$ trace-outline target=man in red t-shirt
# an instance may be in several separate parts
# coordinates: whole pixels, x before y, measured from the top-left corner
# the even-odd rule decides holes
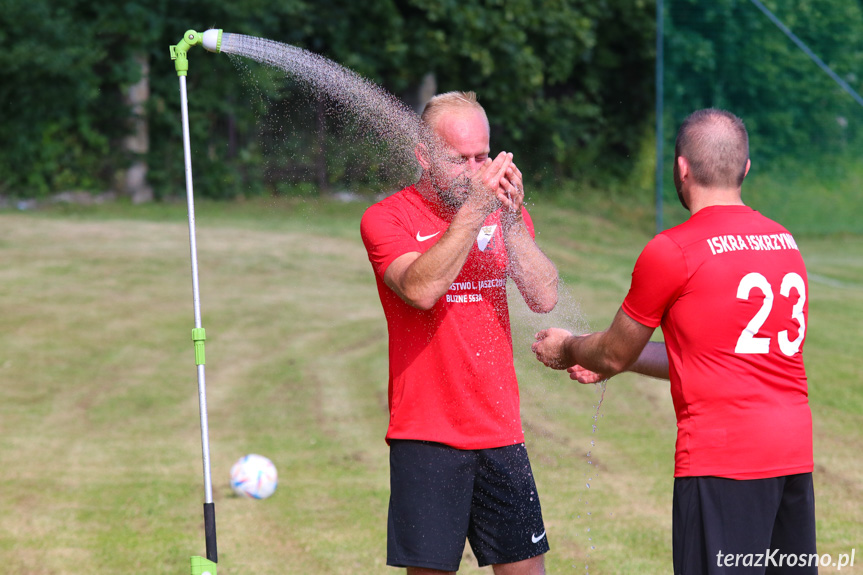
[[[635,265],[630,290],[608,330],[580,337],[555,328],[539,332],[532,348],[541,362],[554,369],[568,369],[572,378],[588,384],[627,370],[670,380],[677,421],[673,515],[674,574],[759,573],[816,573],[812,425],[802,353],[808,316],[806,269],[795,240],[786,229],[742,204],[741,185],[750,167],[747,132],[740,118],[719,109],[698,110],[683,122],[677,137],[674,172],[680,202],[692,213],[688,221],[656,236],[644,249]],[[665,343],[648,342],[656,327],[662,326]]]
[[[495,573],[532,575],[543,573],[543,555],[549,548],[520,420],[518,387],[514,368],[506,285],[511,276],[528,306],[537,312],[549,312],[557,302],[557,271],[535,244],[533,224],[523,205],[522,175],[505,151],[489,159],[489,123],[473,92],[435,95],[421,115],[426,132],[415,152],[423,171],[418,182],[368,208],[361,221],[361,233],[375,276],[389,331],[389,399],[390,421],[386,437],[390,447],[391,492],[388,525],[388,565],[406,567],[410,575],[457,571],[467,537],[480,565],[494,565]]]

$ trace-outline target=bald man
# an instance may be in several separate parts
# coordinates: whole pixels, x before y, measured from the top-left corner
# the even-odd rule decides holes
[[[657,235],[642,251],[633,270],[630,290],[608,330],[579,337],[557,328],[538,332],[532,351],[549,368],[568,369],[571,378],[584,383],[596,382],[627,370],[669,380],[677,421],[673,507],[673,561],[675,574],[778,573],[817,574],[814,515],[812,422],[802,353],[808,316],[806,270],[795,239],[786,229],[743,204],[741,186],[750,166],[747,131],[739,118],[724,110],[708,109],[695,112],[682,123],[676,141],[674,179],[679,199],[692,215],[685,223]],[[665,343],[648,342],[658,326],[662,327]]]
[[[512,278],[526,304],[536,312],[548,312],[557,304],[557,270],[534,242],[533,224],[523,205],[523,176],[506,151],[490,158],[489,123],[473,92],[451,92],[433,97],[421,115],[427,133],[415,150],[422,172],[418,182],[368,208],[361,221],[361,233],[373,268],[389,331],[389,428],[391,491],[388,524],[388,565],[407,568],[408,575],[457,572],[467,538],[481,567],[490,564],[497,575],[538,575],[544,573],[543,554],[549,549],[536,487],[524,443],[507,302],[506,278]]]

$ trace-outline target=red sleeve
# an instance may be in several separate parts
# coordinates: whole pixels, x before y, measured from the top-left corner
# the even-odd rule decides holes
[[[408,231],[408,222],[404,222],[397,212],[385,209],[377,203],[367,209],[362,218],[360,228],[362,238],[369,256],[369,259],[376,274],[382,278],[389,265],[396,259],[405,253],[422,251],[418,242]]]
[[[659,234],[649,242],[640,255],[632,273],[631,287],[622,305],[623,311],[634,320],[648,327],[655,328],[659,326],[664,315],[672,303],[676,300],[688,277],[685,260],[681,248],[665,235]]]
[[[534,225],[530,216],[526,209],[522,206],[521,208],[523,220],[531,236],[531,237],[535,238],[535,232]]]

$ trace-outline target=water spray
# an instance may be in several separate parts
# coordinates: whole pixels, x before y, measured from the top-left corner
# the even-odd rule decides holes
[[[190,48],[199,44],[209,51],[218,53],[221,49],[222,31],[213,29],[201,34],[193,30],[186,31],[179,44],[170,46],[171,59],[174,60],[180,87],[182,126],[190,244],[195,327],[192,332],[197,370],[205,494],[204,513],[205,540],[207,557],[193,556],[191,560],[191,575],[216,575],[217,554],[215,512],[213,501],[208,432],[205,373],[205,353],[204,344],[206,337],[201,321],[193,191],[186,80],[188,69],[187,53]]]

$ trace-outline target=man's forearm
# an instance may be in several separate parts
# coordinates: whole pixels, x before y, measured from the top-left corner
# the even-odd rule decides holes
[[[627,370],[644,375],[661,379],[669,379],[669,367],[666,347],[664,342],[649,342],[636,360]]]
[[[565,363],[569,365],[578,365],[609,378],[625,370],[628,362],[624,359],[616,357],[609,352],[609,347],[606,342],[609,336],[607,332],[598,332],[582,336],[573,335],[565,340]]]
[[[405,301],[421,309],[428,309],[448,291],[460,272],[467,258],[486,215],[465,205],[455,216],[452,222],[438,242],[427,251],[416,258],[397,278],[394,288]]]
[[[663,359],[664,355],[664,344],[648,342],[654,329],[639,323],[629,317],[621,307],[611,325],[607,330],[583,336],[569,336],[565,343],[566,360],[571,365],[578,365],[605,376],[610,377],[626,370],[637,371],[655,377],[667,377],[667,359]],[[663,373],[663,361],[665,365]]]
[[[626,355],[614,355],[609,351],[614,348],[606,344],[611,337],[607,332],[598,332],[584,336],[572,336],[565,341],[566,363],[580,366],[608,378],[626,371],[660,379],[669,379],[669,371],[667,354],[664,342],[648,342],[635,360],[630,362]]]
[[[539,249],[521,218],[516,222],[504,227],[504,238],[509,259],[509,273],[515,282],[523,298],[532,311],[544,313],[550,312],[556,305],[558,296],[558,274],[554,265],[546,255]]]

